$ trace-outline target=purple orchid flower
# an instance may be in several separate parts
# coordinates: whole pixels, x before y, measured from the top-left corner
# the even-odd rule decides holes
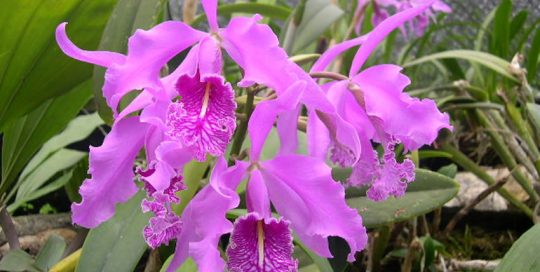
[[[268,26],[259,24],[260,16],[256,15],[252,18],[234,17],[226,28],[220,29],[217,23],[217,0],[204,0],[203,4],[210,26],[210,33],[199,32],[180,22],[164,22],[147,31],[139,30],[128,40],[128,55],[103,51],[86,51],[78,48],[67,38],[65,22],[57,28],[56,36],[60,48],[70,57],[107,68],[103,90],[106,101],[113,111],[115,119],[111,132],[100,147],[90,149],[90,177],[81,187],[82,202],[72,204],[74,223],[91,229],[113,216],[115,204],[126,201],[138,191],[134,181],[133,164],[138,152],[144,147],[148,164],[146,169],[137,171],[149,196],[142,204],[143,211],[153,212],[155,216],[144,230],[145,240],[154,248],[178,237],[177,250],[173,264],[181,263],[189,255],[196,260],[201,271],[218,271],[224,262],[215,258],[220,252],[208,250],[209,246],[216,248],[219,236],[230,231],[232,227],[225,218],[225,212],[236,205],[237,200],[229,190],[235,186],[220,185],[221,172],[236,172],[232,170],[221,170],[219,163],[212,175],[214,180],[191,201],[180,219],[171,211],[171,205],[180,201],[174,194],[184,188],[181,176],[183,165],[192,159],[205,160],[206,154],[221,156],[230,140],[236,124],[234,117],[235,104],[232,88],[221,76],[222,62],[222,47],[244,70],[245,77],[238,85],[245,87],[255,84],[261,84],[274,89],[279,98],[285,93],[295,93],[300,86],[295,82],[305,82],[309,94],[300,91],[300,101],[313,110],[328,118],[337,129],[336,138],[352,147],[355,154],[359,154],[359,141],[352,127],[338,116],[320,88],[300,67],[288,60],[287,54],[279,47],[277,38]],[[169,60],[192,45],[184,62],[171,75],[161,78],[160,71]],[[298,102],[295,109],[285,113],[278,123],[278,130],[287,134],[292,124],[296,125],[299,108]],[[125,108],[119,112],[117,108],[123,96],[133,90],[141,90],[137,97]],[[331,234],[319,233],[314,226],[312,232],[305,235],[316,243],[325,244],[320,240]],[[283,150],[292,149],[297,141],[291,137],[282,143]],[[350,238],[352,234],[345,231],[346,225],[332,232],[338,235],[343,231]],[[352,249],[362,249],[364,244],[355,241]],[[328,168],[324,168],[327,181],[331,181]],[[357,215],[356,230],[360,230],[361,221]],[[337,197],[343,193],[333,185]],[[126,117],[140,110],[140,116]],[[318,250],[328,256],[328,248]],[[283,226],[284,221],[278,221],[277,226]],[[219,205],[224,209],[216,209],[213,205]],[[208,213],[207,205],[213,206]],[[172,102],[179,95],[180,100]],[[208,222],[215,219],[215,225]],[[351,219],[352,210],[348,210]]]
[[[424,32],[429,23],[430,19],[434,18],[434,14],[438,12],[451,13],[452,11],[451,7],[449,6],[441,0],[436,0],[434,1],[428,0],[358,0],[357,6],[355,12],[356,16],[359,17],[355,29],[356,33],[359,34],[361,30],[363,19],[363,14],[367,6],[371,2],[373,2],[373,15],[372,20],[373,26],[376,26],[389,17],[388,9],[394,9],[397,13],[408,9],[422,6],[429,2],[432,2],[432,6],[416,17],[416,20],[409,20],[410,29],[412,29],[417,36],[421,36]],[[399,27],[404,35],[407,36],[407,33],[403,24]]]
[[[439,112],[434,101],[427,99],[420,100],[402,92],[411,80],[401,73],[402,68],[395,65],[377,65],[358,72],[371,53],[391,31],[424,12],[432,3],[421,6],[417,6],[399,13],[382,22],[370,33],[365,36],[340,44],[329,50],[313,66],[312,72],[324,70],[335,56],[353,46],[362,44],[353,61],[348,79],[325,84],[328,98],[336,108],[339,115],[354,126],[362,144],[362,152],[360,158],[355,158],[331,139],[332,130],[322,125],[323,121],[315,114],[310,114],[308,122],[308,135],[311,155],[324,157],[330,152],[330,160],[343,167],[352,167],[353,171],[349,181],[349,185],[370,185],[367,195],[373,200],[380,201],[392,196],[400,197],[404,194],[408,183],[414,181],[414,164],[408,159],[398,163],[395,156],[394,147],[401,142],[407,150],[415,150],[422,146],[433,142],[442,128],[451,129],[448,115]],[[372,142],[381,144],[383,148],[383,155],[380,159],[372,146]]]

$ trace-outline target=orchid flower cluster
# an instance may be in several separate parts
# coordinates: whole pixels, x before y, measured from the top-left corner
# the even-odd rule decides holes
[[[426,4],[430,0],[358,0],[357,6],[355,12],[355,17],[357,17],[357,23],[355,27],[356,34],[360,34],[364,17],[364,13],[370,1],[373,5],[373,11],[372,22],[374,26],[376,26],[389,17],[389,11],[392,10],[399,12],[412,8],[421,6]],[[412,19],[408,21],[409,28],[418,36],[422,35],[429,24],[430,20],[434,18],[435,13],[441,12],[444,13],[452,13],[452,8],[441,0],[434,0],[429,9],[427,9],[421,14],[416,17],[416,20]],[[407,32],[404,25],[399,27],[402,33],[407,37]]]
[[[137,30],[129,40],[127,55],[104,51],[86,51],[78,48],[67,38],[65,22],[57,27],[56,35],[59,46],[68,55],[78,60],[106,67],[103,94],[115,117],[112,128],[101,146],[90,148],[90,177],[80,188],[82,202],[72,204],[73,222],[90,229],[113,217],[116,204],[126,201],[142,188],[148,194],[141,204],[143,211],[154,214],[142,233],[152,249],[176,239],[176,252],[168,270],[174,272],[189,256],[196,262],[200,271],[297,271],[298,262],[293,257],[292,232],[296,234],[302,243],[321,256],[331,257],[327,236],[341,236],[350,246],[349,261],[354,261],[354,254],[366,247],[367,235],[359,213],[346,205],[344,186],[369,186],[368,197],[376,201],[404,194],[408,183],[414,181],[414,165],[410,160],[398,161],[393,148],[402,143],[407,151],[434,142],[440,128],[450,128],[448,115],[439,112],[433,100],[412,98],[402,91],[410,82],[397,65],[378,65],[359,71],[367,58],[388,33],[428,9],[431,3],[407,9],[384,21],[368,35],[339,44],[324,53],[312,68],[312,72],[324,71],[337,55],[352,47],[362,44],[355,58],[348,76],[321,85],[300,67],[290,60],[270,28],[260,22],[261,16],[234,17],[224,29],[217,24],[217,0],[203,0],[202,4],[208,19],[210,32],[200,32],[181,22],[166,21],[148,30]],[[265,99],[256,105],[247,125],[250,144],[247,160],[238,160],[230,167],[223,156],[236,130],[236,106],[233,87],[222,74],[224,52],[243,70],[243,79],[236,85],[243,88],[258,85],[271,89],[276,95],[274,99]],[[192,160],[205,161],[208,157],[215,157],[215,163],[207,185],[201,189],[187,205],[181,216],[174,213],[170,206],[181,201],[175,193],[186,188],[182,175],[184,165]],[[268,160],[261,160],[261,153],[269,133],[275,124],[280,140],[280,148],[276,156]],[[225,215],[241,203],[236,189],[243,180],[247,180],[246,193],[247,212],[232,224]],[[298,154],[298,119],[303,110],[307,111],[308,154]],[[353,173],[346,185],[332,180],[331,165],[353,168]],[[180,66],[169,75],[161,77],[161,71],[171,59],[185,50],[189,51]],[[218,244],[223,234],[231,234],[226,261],[221,257]],[[133,90],[140,90],[136,98],[122,110],[117,110],[122,97]],[[145,168],[134,170],[134,161],[142,148],[145,152],[147,164]],[[379,157],[372,144],[382,145],[385,153]],[[135,180],[140,180],[143,186],[138,186]],[[280,215],[276,218],[272,208]]]

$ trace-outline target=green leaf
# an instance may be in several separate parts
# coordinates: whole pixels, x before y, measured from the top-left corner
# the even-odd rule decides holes
[[[536,32],[532,41],[531,46],[528,53],[526,61],[527,62],[526,66],[527,74],[527,79],[530,83],[531,82],[535,80],[537,76],[538,62],[540,54],[540,28],[538,28]]]
[[[173,209],[176,213],[180,215],[193,197],[201,185],[201,181],[205,173],[209,166],[209,160],[202,162],[193,161],[189,163],[184,167],[183,174],[184,182],[188,189],[183,190],[178,193],[179,196],[182,201],[178,205],[173,205]]]
[[[503,76],[508,78],[518,83],[518,81],[508,70],[510,63],[505,60],[493,55],[486,53],[477,51],[469,50],[449,50],[422,57],[404,64],[403,67],[409,67],[441,59],[453,58],[456,59],[464,59],[476,63],[480,64],[498,73]]]
[[[527,272],[540,271],[540,260],[538,257],[538,253],[540,250],[540,224],[536,224],[519,238],[505,255],[494,272],[514,271]]]
[[[497,9],[495,13],[493,24],[493,36],[491,44],[491,52],[500,57],[504,58],[508,57],[509,53],[510,21],[512,13],[512,0],[502,0]]]
[[[511,22],[510,27],[510,33],[509,40],[513,40],[515,36],[516,35],[521,31],[525,23],[528,16],[528,11],[524,10],[522,10],[515,15]]]
[[[263,16],[277,19],[281,20],[285,20],[289,17],[291,13],[291,9],[287,7],[272,4],[258,3],[250,2],[252,3],[243,3],[223,4],[218,7],[218,14],[221,16],[228,16],[234,13],[248,13],[250,14],[257,13]],[[190,24],[194,26],[202,22],[206,18],[206,14],[199,14]]]
[[[0,61],[0,131],[4,130],[9,122],[30,112],[49,99],[66,93],[91,77],[92,67],[70,58],[61,52],[55,41],[55,28],[62,22],[69,21],[68,29],[70,37],[79,47],[91,50],[96,49],[101,34],[116,0],[95,0],[91,1],[75,0],[20,0],[16,1],[3,1],[0,11]]]
[[[332,25],[337,20],[344,14],[343,10],[329,0],[309,0],[306,4],[302,20],[298,26],[294,30],[294,40],[291,48],[293,53],[303,49],[314,41]],[[289,27],[286,31],[290,31]]]
[[[82,159],[73,167],[72,172],[71,178],[63,185],[69,198],[70,202],[80,202],[82,199],[79,193],[79,188],[82,184],[84,180],[88,177],[88,168],[89,164],[88,157],[88,156]]]
[[[16,202],[24,201],[31,198],[32,193],[39,189],[42,186],[57,173],[72,166],[84,157],[85,157],[87,153],[78,151],[66,149],[62,149],[55,153],[42,163],[26,176],[20,176],[23,178],[18,181],[19,185],[16,196]]]
[[[327,258],[321,257],[312,251],[303,244],[300,241],[296,236],[295,238],[295,244],[305,253],[306,253],[313,262],[315,266],[309,269],[310,270],[305,269],[301,271],[313,271],[328,272],[332,272],[333,270]]]
[[[447,165],[440,168],[437,172],[441,174],[450,178],[454,178],[456,176],[458,169],[457,165],[453,163],[448,165]]]
[[[61,132],[46,142],[36,155],[34,155],[21,174],[22,178],[26,176],[53,154],[63,148],[71,144],[85,139],[99,126],[103,124],[103,122],[97,113],[86,115],[81,115],[70,121],[66,128]]]
[[[150,215],[141,211],[140,205],[145,193],[141,191],[133,197],[126,203],[117,205],[114,217],[98,226],[90,231],[84,243],[80,260],[76,272],[85,272],[98,271],[105,272],[133,271],[147,247],[142,234],[144,226],[148,223]]]
[[[8,271],[17,272],[21,271],[42,272],[34,266],[34,259],[29,254],[24,251],[20,249],[15,249],[17,250],[12,250],[7,253],[3,257],[0,262],[0,271]]]
[[[91,96],[91,85],[90,81],[86,81],[68,93],[59,97],[49,100],[26,116],[18,119],[10,124],[4,131],[2,150],[2,177],[0,185],[0,195],[6,192],[7,190],[16,179],[22,169],[35,152],[48,140],[53,136],[61,131],[68,123],[80,110],[84,106]]]
[[[50,236],[45,244],[41,249],[39,253],[36,257],[35,266],[38,267],[44,271],[49,271],[50,268],[60,260],[64,251],[66,247],[66,241],[61,237],[54,234]]]
[[[122,53],[127,53],[127,48],[128,39],[138,28],[147,29],[155,25],[162,19],[161,16],[166,0],[118,0],[118,1],[104,30],[99,45],[99,50],[104,50]],[[95,65],[92,77],[94,94],[99,114],[109,124],[113,123],[112,112],[106,103],[101,90],[104,82],[105,68]]]
[[[407,192],[402,198],[391,198],[382,202],[375,202],[362,195],[365,195],[357,189],[348,191],[349,194],[354,196],[347,199],[348,204],[353,208],[357,209],[362,216],[364,225],[371,228],[380,226],[395,222],[403,221],[413,217],[427,213],[441,206],[455,196],[459,189],[459,185],[453,180],[443,175],[430,171],[422,169],[417,169],[416,174],[416,180],[408,186]],[[359,194],[363,196],[355,196]]]
[[[72,175],[72,171],[68,171],[68,172],[61,176],[55,180],[39,188],[34,189],[26,192],[7,207],[8,212],[12,213],[13,212],[22,205],[32,200],[37,199],[43,196],[59,189],[67,183],[70,179]],[[37,177],[38,181],[41,177]],[[33,183],[31,179],[29,183]],[[40,171],[36,172],[39,173]]]
[[[191,258],[187,258],[186,261],[174,272],[197,272],[198,270],[197,266],[193,259]],[[163,265],[160,271],[161,272],[166,272],[168,267],[174,256],[175,255],[170,255],[172,256],[169,256]]]

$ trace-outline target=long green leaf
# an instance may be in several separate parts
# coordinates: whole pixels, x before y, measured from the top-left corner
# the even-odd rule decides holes
[[[422,57],[404,64],[403,67],[409,67],[441,59],[453,58],[456,59],[462,59],[477,63],[482,65],[498,73],[503,76],[512,80],[518,83],[518,81],[508,70],[510,63],[505,60],[493,55],[487,53],[470,50],[449,50]]]
[[[145,194],[141,191],[126,203],[118,205],[114,217],[89,232],[82,249],[82,253],[76,271],[79,272],[89,272],[93,271],[108,272],[133,271],[147,247],[145,240],[144,242],[142,231],[148,220],[151,215],[142,213],[140,204]]]
[[[510,21],[512,13],[512,0],[502,0],[496,10],[493,23],[493,36],[491,44],[491,52],[499,57],[506,58],[509,54]]]
[[[526,232],[515,242],[497,267],[495,272],[517,271],[524,272],[540,271],[540,260],[538,257],[538,253],[540,250],[540,224],[536,224]]]
[[[65,21],[69,21],[68,30],[69,34],[76,44],[83,48],[91,50],[96,48],[103,29],[116,0],[95,0],[91,1],[75,0],[19,0],[17,1],[1,1],[0,16],[0,57],[0,131],[4,130],[9,122],[28,113],[49,99],[66,93],[73,89],[91,76],[92,68],[68,57],[63,54],[56,44],[54,35],[57,25]]]
[[[39,254],[36,257],[35,265],[44,271],[49,271],[50,268],[60,260],[64,251],[66,247],[66,242],[62,237],[52,234],[48,239],[44,246],[40,250]]]
[[[526,59],[527,79],[529,82],[533,82],[537,77],[538,66],[538,62],[540,55],[540,28],[538,28],[534,36]]]
[[[107,23],[99,44],[99,49],[123,53],[127,53],[127,48],[128,38],[139,28],[147,29],[153,26],[159,22],[161,18],[159,15],[162,14],[163,8],[166,0],[118,0],[110,19]],[[93,89],[99,114],[108,124],[112,124],[112,112],[108,107],[105,100],[102,95],[101,89],[104,82],[105,68],[95,65],[92,77],[93,83]]]
[[[12,250],[7,253],[3,257],[0,262],[0,271],[6,271],[15,272],[24,271],[37,272],[41,272],[34,264],[34,259],[27,253],[21,249],[15,249],[17,250]]]
[[[329,0],[311,0],[306,2],[304,13],[302,17],[302,20],[298,26],[294,30],[294,36],[291,48],[293,54],[303,49],[314,41],[332,25],[337,20],[345,13],[341,9]],[[291,31],[288,27],[287,31]]]
[[[16,179],[18,175],[25,165],[36,151],[48,140],[53,136],[61,131],[68,123],[80,110],[84,106],[91,96],[91,85],[90,81],[86,81],[68,93],[50,100],[24,117],[20,118],[8,126],[4,132],[2,151],[2,177],[0,185],[0,195],[6,192],[6,191]]]
[[[361,192],[357,190],[349,190],[348,193],[351,197],[347,199],[349,206],[357,209],[362,216],[364,225],[370,228],[384,225],[389,223],[403,221],[413,217],[427,213],[441,206],[455,196],[459,189],[459,185],[453,180],[441,174],[422,169],[417,169],[416,174],[416,180],[408,186],[407,192],[402,198],[391,198],[381,202],[375,202],[369,199]]]

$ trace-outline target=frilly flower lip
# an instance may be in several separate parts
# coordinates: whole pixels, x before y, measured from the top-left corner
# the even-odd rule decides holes
[[[168,108],[166,123],[167,129],[166,134],[172,138],[180,141],[183,145],[192,149],[196,159],[200,161],[205,161],[207,153],[213,156],[219,156],[223,155],[227,146],[230,141],[236,127],[234,92],[230,84],[225,82],[222,76],[216,74],[208,75],[201,79],[198,73],[195,77],[181,76],[178,80],[176,87],[181,100],[177,102],[170,104]]]
[[[323,71],[338,54],[354,46],[361,45],[354,58],[347,80],[333,82],[327,86],[327,96],[335,108],[339,116],[354,127],[361,143],[361,153],[359,157],[354,158],[346,145],[331,136],[336,133],[331,128],[323,134],[324,128],[318,124],[323,121],[316,115],[310,115],[308,123],[318,135],[308,133],[308,140],[315,148],[309,151],[313,154],[329,154],[332,162],[343,167],[353,167],[353,172],[348,184],[353,186],[362,185],[370,186],[368,197],[379,202],[391,196],[399,197],[403,195],[409,183],[414,180],[414,164],[408,159],[398,163],[394,149],[397,144],[403,144],[405,151],[415,150],[424,145],[428,145],[435,141],[439,131],[444,128],[452,129],[448,115],[439,111],[434,101],[429,99],[416,99],[403,91],[410,83],[409,78],[401,73],[402,68],[396,65],[376,65],[361,71],[359,70],[372,52],[389,33],[432,7],[433,1],[424,1],[383,21],[371,32],[362,37],[339,44],[321,56],[320,60],[314,64],[312,72]],[[384,151],[380,159],[371,143],[377,143],[383,146]],[[325,145],[316,144],[321,142],[326,143]]]

